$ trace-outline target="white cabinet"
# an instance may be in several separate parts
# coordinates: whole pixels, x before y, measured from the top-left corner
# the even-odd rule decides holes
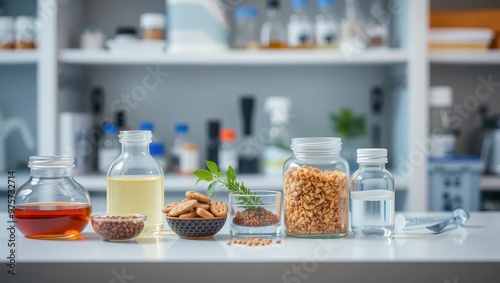
[[[292,99],[294,116],[292,122],[296,135],[306,136],[331,135],[328,114],[346,105],[358,112],[370,113],[370,91],[374,85],[382,86],[387,97],[384,116],[384,144],[390,149],[392,171],[407,183],[407,210],[426,210],[427,202],[427,160],[428,122],[427,92],[431,79],[431,65],[475,63],[496,66],[500,63],[500,53],[494,51],[479,55],[469,53],[428,53],[427,46],[429,0],[403,0],[399,9],[391,11],[391,23],[396,39],[392,50],[364,51],[351,57],[336,51],[232,51],[210,54],[196,53],[119,55],[104,51],[86,52],[78,49],[79,35],[86,26],[101,27],[109,38],[117,25],[137,25],[140,13],[165,10],[165,0],[136,1],[132,0],[76,0],[70,1],[38,0],[39,12],[46,13],[44,24],[40,26],[39,57],[35,53],[12,56],[0,54],[0,68],[8,61],[15,63],[37,62],[37,145],[39,154],[57,154],[58,121],[59,113],[68,110],[67,100],[88,111],[89,89],[96,84],[104,88],[106,96],[105,118],[112,120],[115,107],[140,84],[145,75],[152,69],[167,73],[156,89],[149,92],[146,99],[125,106],[129,112],[129,124],[134,128],[141,119],[152,119],[160,126],[159,137],[171,142],[173,122],[188,121],[191,125],[191,139],[200,143],[200,148],[204,148],[206,120],[212,118],[220,119],[224,126],[239,128],[241,123],[237,103],[240,94],[255,93],[260,108],[264,97],[272,95],[289,95]],[[75,76],[81,84],[77,90],[77,95],[69,96],[63,90],[67,76]],[[266,131],[268,118],[260,112],[255,119],[255,131]],[[244,4],[257,5],[262,9],[265,3],[244,1]],[[369,146],[368,141],[361,141],[360,146]]]

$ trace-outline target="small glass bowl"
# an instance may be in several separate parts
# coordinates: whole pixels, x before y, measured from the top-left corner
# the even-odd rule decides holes
[[[232,238],[245,238],[252,237],[275,238],[280,237],[281,233],[281,202],[282,196],[281,192],[262,190],[256,190],[254,195],[246,195],[229,193],[229,205],[230,233]],[[256,204],[248,204],[249,201],[258,203]]]
[[[95,232],[105,241],[129,241],[133,240],[142,233],[145,227],[147,216],[142,214],[104,214],[100,215],[94,215],[90,217],[92,226]]]

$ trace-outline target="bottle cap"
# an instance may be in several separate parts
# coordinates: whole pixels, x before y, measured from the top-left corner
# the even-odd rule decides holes
[[[234,142],[236,137],[234,129],[228,128],[223,128],[220,133],[220,138],[221,142]]]
[[[140,24],[141,28],[146,29],[165,29],[165,15],[160,13],[145,13],[140,16]]]
[[[432,107],[451,107],[453,103],[453,92],[451,87],[447,86],[434,86],[430,88],[430,99],[429,99],[431,108]]]
[[[116,29],[116,35],[131,35],[135,36],[137,35],[137,31],[135,27],[125,26],[118,26]]]
[[[264,110],[270,113],[271,123],[274,124],[279,124],[288,123],[289,119],[290,106],[291,104],[289,97],[268,97],[264,103]]]
[[[187,134],[189,129],[188,124],[186,123],[176,123],[174,126],[174,132],[177,134]]]
[[[165,152],[165,148],[163,143],[156,142],[152,142],[150,145],[150,153],[153,157],[158,156],[164,156]]]
[[[106,135],[113,135],[118,133],[118,128],[116,124],[111,122],[107,122],[103,124],[103,134]]]
[[[267,7],[273,9],[278,9],[280,8],[280,4],[279,0],[269,0],[267,3]]]
[[[142,121],[139,126],[140,131],[141,130],[145,130],[154,131],[154,123],[151,121]]]
[[[334,1],[332,0],[318,0],[317,3],[318,7],[321,8],[329,8],[333,7]]]
[[[357,149],[357,163],[370,164],[384,164],[388,162],[387,155],[387,149],[381,148],[364,148],[362,149]]]
[[[234,17],[238,19],[239,18],[257,18],[258,16],[258,11],[256,8],[252,7],[239,7],[234,10]]]
[[[292,0],[292,4],[291,2],[293,8],[306,8],[308,5],[308,0]]]

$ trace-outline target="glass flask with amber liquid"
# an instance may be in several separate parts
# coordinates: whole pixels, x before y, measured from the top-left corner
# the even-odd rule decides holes
[[[120,131],[119,140],[122,145],[122,150],[121,154],[111,165],[107,174],[107,210],[108,214],[143,214],[147,216],[146,226],[143,234],[155,235],[161,232],[164,226],[162,209],[164,202],[164,175],[163,170],[157,161],[150,155],[149,146],[152,140],[152,131],[136,130],[131,131]]]
[[[286,30],[284,25],[280,21],[279,15],[280,3],[278,0],[268,0],[267,5],[267,16],[266,20],[263,24],[261,30],[261,49],[283,49],[287,47],[286,38]]]
[[[30,179],[17,190],[15,196],[15,204],[13,214],[20,232],[28,238],[43,239],[73,238],[78,237],[88,224],[91,213],[91,202],[87,190],[73,179],[72,173],[74,165],[74,158],[70,156],[32,156],[29,161]]]

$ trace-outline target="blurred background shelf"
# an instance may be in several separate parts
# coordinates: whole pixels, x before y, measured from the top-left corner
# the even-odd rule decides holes
[[[430,63],[447,64],[495,64],[500,65],[500,50],[491,50],[489,51],[434,51],[430,52]]]
[[[482,191],[493,191],[500,192],[500,176],[486,175],[484,175],[481,177],[480,184]]]
[[[281,176],[269,176],[262,174],[252,175],[254,174],[238,174],[238,177],[245,185],[254,190],[277,190],[281,191],[283,187],[283,180]],[[165,189],[166,193],[171,192],[184,192],[188,190],[198,189],[202,192],[206,187],[206,185],[202,183],[195,185],[197,178],[193,176],[186,176],[169,173],[165,174]],[[106,192],[106,176],[101,174],[91,174],[89,175],[75,176],[75,180],[78,182],[91,192]],[[396,177],[395,180],[395,185],[397,190],[405,190],[407,185],[406,180]],[[23,174],[21,179],[29,178],[28,174]]]
[[[339,51],[324,51],[320,50],[296,51],[291,50],[283,51],[263,51],[259,50],[253,51],[246,51],[234,50],[223,52],[197,52],[153,54],[135,52],[131,53],[110,52],[105,50],[99,51],[86,51],[78,49],[63,49],[58,56],[61,63],[91,65],[133,65],[156,64],[187,65],[280,65],[313,64],[311,65],[337,64],[341,65],[348,64],[393,64],[406,63],[407,59],[406,51],[398,49],[378,50],[370,50],[347,55]]]
[[[15,64],[36,64],[38,60],[38,52],[36,51],[31,50],[21,51],[17,50],[11,51],[2,50],[1,52],[0,50],[0,65]]]

